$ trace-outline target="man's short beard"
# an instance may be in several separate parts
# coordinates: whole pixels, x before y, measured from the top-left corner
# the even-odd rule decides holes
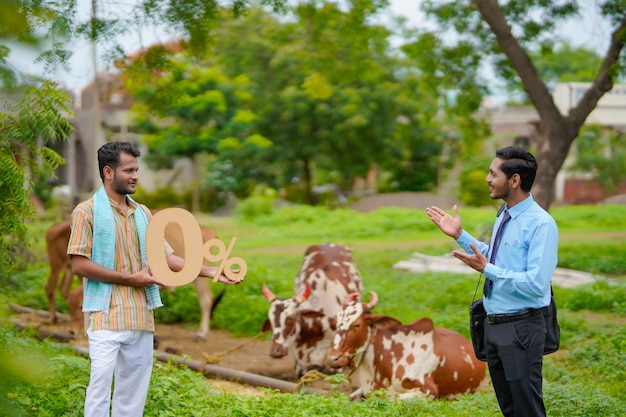
[[[114,189],[115,192],[119,194],[126,195],[133,194],[136,192],[136,188],[133,190],[129,189],[129,187],[127,186],[117,185]]]
[[[497,194],[490,198],[494,199],[492,200],[496,200],[500,199],[504,200],[510,196],[510,190],[506,192],[506,193],[498,195]]]

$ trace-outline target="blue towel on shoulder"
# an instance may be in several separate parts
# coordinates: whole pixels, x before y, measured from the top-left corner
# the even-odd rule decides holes
[[[115,270],[115,258],[111,255],[115,253],[116,233],[115,220],[109,198],[103,186],[93,195],[94,207],[93,240],[91,260],[109,269]],[[112,284],[87,278],[85,283],[83,305],[83,311],[87,312],[94,311],[102,311],[108,315],[112,291]],[[145,237],[148,221],[143,209],[138,205],[133,215],[137,226],[140,245],[142,268],[146,263]],[[145,288],[148,308],[153,309],[163,305],[160,296],[158,286],[154,284]],[[130,201],[136,204],[129,196]]]

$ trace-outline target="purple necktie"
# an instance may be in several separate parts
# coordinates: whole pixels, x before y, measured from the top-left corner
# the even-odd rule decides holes
[[[504,227],[511,218],[509,212],[505,210],[504,213],[502,222],[500,224],[495,237],[491,254],[489,262],[495,265],[495,259],[498,249],[502,235]],[[489,293],[493,284],[492,280],[486,278],[484,283],[483,292],[484,296],[487,296]]]

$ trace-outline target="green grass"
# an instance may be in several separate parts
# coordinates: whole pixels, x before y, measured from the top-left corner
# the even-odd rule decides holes
[[[198,215],[199,222],[215,229],[223,240],[238,236],[232,255],[244,257],[250,269],[243,283],[228,289],[211,325],[240,336],[256,336],[267,313],[267,304],[260,291],[265,281],[278,296],[290,296],[306,246],[330,241],[350,246],[363,278],[365,291],[376,291],[380,297],[376,312],[393,316],[406,323],[427,315],[438,325],[454,329],[467,336],[468,307],[473,297],[478,276],[434,273],[415,274],[393,269],[394,262],[408,259],[413,252],[441,255],[455,248],[454,242],[441,234],[422,211],[405,209],[382,209],[366,214],[349,211],[307,207],[287,207],[265,216],[242,218],[227,218]],[[606,275],[606,279],[574,289],[554,287],[562,330],[561,351],[544,358],[544,395],[549,416],[622,416],[626,407],[626,226],[625,206],[582,206],[556,208],[551,211],[560,228],[559,266]],[[260,399],[219,391],[197,373],[158,363],[154,373],[145,416],[289,416],[294,415],[327,416],[500,416],[495,397],[491,391],[466,396],[456,401],[391,401],[383,395],[352,404],[341,394],[322,397],[299,394],[272,393]],[[0,360],[0,379],[12,382],[0,387],[0,406],[22,414],[0,413],[6,415],[49,416],[82,415],[82,402],[88,378],[88,360],[76,356],[65,347],[48,342],[41,343],[8,327],[0,331],[0,353],[7,360]],[[33,239],[25,271],[12,275],[4,287],[4,305],[11,301],[41,309],[47,309],[43,288],[48,275],[43,246]],[[170,322],[185,319],[196,325],[199,318],[197,302],[192,287],[178,288],[175,297],[166,296],[165,307],[157,310],[157,319]],[[466,229],[477,236],[487,234],[496,210],[463,208],[460,213]],[[30,224],[33,235],[41,236],[49,222]],[[14,370],[15,359],[25,366]],[[56,303],[63,309],[65,304],[59,299]]]

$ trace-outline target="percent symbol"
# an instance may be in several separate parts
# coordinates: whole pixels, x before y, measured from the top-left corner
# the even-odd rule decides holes
[[[217,282],[222,271],[226,277],[235,282],[240,282],[247,272],[247,266],[244,260],[238,257],[228,258],[236,239],[232,238],[227,250],[223,242],[218,239],[210,239],[204,242],[199,224],[193,214],[181,208],[166,208],[154,214],[148,224],[146,232],[146,255],[152,273],[166,286],[180,286],[190,283],[196,279],[200,273],[203,265],[203,258],[210,262],[220,262],[213,280]],[[184,266],[178,271],[170,270],[165,249],[165,230],[169,223],[177,224],[180,229],[180,235],[184,248],[183,253],[175,253],[184,259]],[[210,249],[217,247],[217,253],[213,254]],[[238,265],[239,269],[233,269],[234,265]]]
[[[239,257],[229,257],[235,242],[236,242],[236,237],[232,237],[227,249],[221,239],[211,239],[205,242],[204,247],[204,258],[210,262],[219,262],[213,281],[216,282],[222,273],[230,280],[236,282],[240,282],[245,276],[247,272],[247,265],[243,259]],[[217,252],[213,253],[212,248],[217,248]],[[232,267],[238,265],[238,270]]]

